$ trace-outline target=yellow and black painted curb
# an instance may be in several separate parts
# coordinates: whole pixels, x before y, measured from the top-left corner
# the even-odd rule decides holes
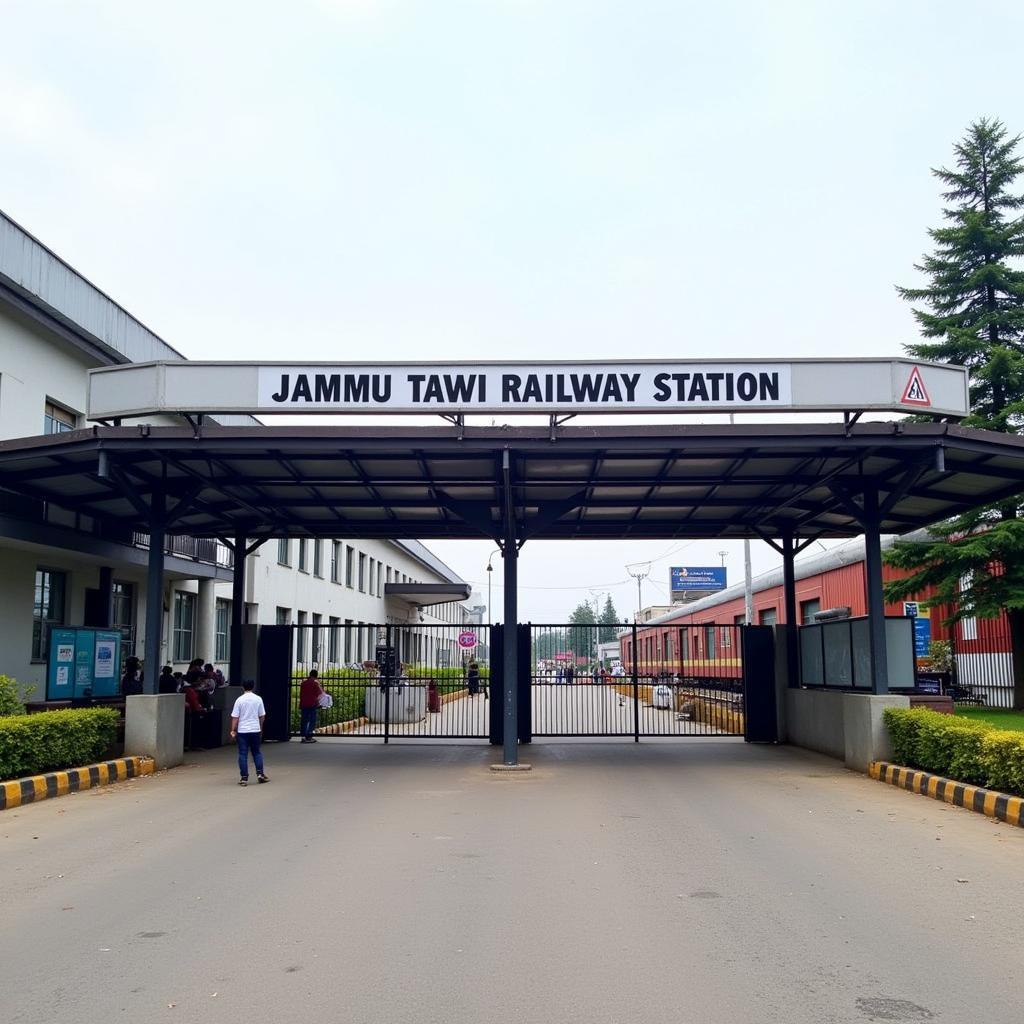
[[[981,787],[959,782],[926,772],[895,765],[885,762],[872,762],[869,767],[870,777],[889,784],[986,815],[1016,826],[1024,827],[1024,799]]]
[[[140,776],[153,774],[155,765],[153,759],[146,757],[130,756],[82,767],[53,772],[0,783],[0,811],[72,792],[81,791]]]

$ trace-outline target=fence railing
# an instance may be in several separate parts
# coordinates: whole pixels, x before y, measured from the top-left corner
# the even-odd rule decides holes
[[[166,538],[164,548],[165,554],[226,568],[233,568],[234,560],[231,550],[214,538],[197,538],[185,535],[171,535]],[[150,538],[148,533],[137,531],[133,533],[132,542],[135,546],[148,549]]]

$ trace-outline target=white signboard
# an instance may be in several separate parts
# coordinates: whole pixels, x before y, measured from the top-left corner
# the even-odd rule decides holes
[[[133,364],[90,371],[88,416],[96,420],[164,412],[266,413],[545,413],[674,412],[886,410],[961,416],[968,412],[967,374],[964,368],[897,359],[820,360],[479,363],[347,363],[343,364],[186,362]]]
[[[99,679],[112,678],[115,674],[115,654],[116,642],[97,638],[95,651],[94,678]]]

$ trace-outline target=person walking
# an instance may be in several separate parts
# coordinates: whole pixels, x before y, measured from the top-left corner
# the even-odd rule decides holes
[[[300,685],[300,730],[302,743],[313,743],[317,742],[313,735],[316,725],[321,696],[325,692],[319,680],[317,669],[312,669]]]
[[[248,758],[251,751],[259,783],[265,783],[269,781],[264,771],[264,765],[261,749],[261,736],[266,714],[263,699],[253,692],[254,683],[250,680],[243,682],[243,694],[237,698],[232,710],[230,737],[237,740],[240,777],[239,786],[246,786],[248,782]]]
[[[480,675],[478,663],[474,660],[471,660],[468,665],[467,672],[467,682],[468,692],[470,696],[476,696],[480,691]]]

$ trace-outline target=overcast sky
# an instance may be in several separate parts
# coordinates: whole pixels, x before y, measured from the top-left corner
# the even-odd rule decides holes
[[[941,205],[929,167],[952,161],[951,145],[977,116],[995,116],[1024,132],[1024,5],[1017,0],[865,2],[606,2],[297,0],[281,3],[0,0],[5,59],[0,64],[0,207],[188,357],[245,359],[698,358],[709,356],[895,355],[915,337],[914,322],[892,285],[911,282]],[[624,615],[637,604],[624,564],[655,558],[644,604],[664,600],[670,564],[717,564],[724,549],[732,581],[742,577],[742,544],[534,543],[523,548],[521,619],[562,621],[578,600],[609,590]],[[486,595],[488,543],[447,542],[431,546]],[[753,545],[756,570],[778,563],[764,544]]]

